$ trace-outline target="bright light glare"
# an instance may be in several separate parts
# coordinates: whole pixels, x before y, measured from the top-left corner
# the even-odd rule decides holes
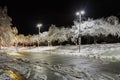
[[[79,12],[83,15],[85,14],[85,11],[81,10],[83,11]]]
[[[79,12],[76,12],[76,14],[77,16],[81,14],[82,15],[86,14],[85,13],[85,11],[83,10]]]
[[[77,12],[76,15],[79,15],[81,13]]]
[[[8,55],[17,56],[24,56],[22,54],[13,52],[7,52]]]
[[[18,76],[18,75],[11,70],[9,69],[10,70],[5,70],[5,72],[7,72],[11,78],[16,79],[20,78]]]
[[[43,24],[37,24],[37,26],[39,29],[42,25]]]

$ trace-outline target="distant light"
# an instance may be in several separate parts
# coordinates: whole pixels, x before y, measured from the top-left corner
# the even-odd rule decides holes
[[[83,10],[80,12],[83,16],[85,13],[85,11]]]
[[[38,26],[37,27],[39,28],[43,25],[40,23],[36,25]]]
[[[76,12],[77,17],[79,15],[81,14],[78,12]]]
[[[85,13],[85,11],[83,10],[79,12],[76,12],[76,14],[77,16],[81,14],[82,15],[86,14]]]

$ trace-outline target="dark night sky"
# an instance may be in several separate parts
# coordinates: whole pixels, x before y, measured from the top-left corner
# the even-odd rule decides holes
[[[8,8],[8,14],[13,20],[13,26],[16,26],[18,28],[19,32],[19,33],[28,34],[34,34],[38,33],[38,29],[36,28],[36,24],[41,22],[42,24],[43,22],[43,28],[42,26],[41,31],[43,31],[47,30],[50,25],[53,24],[57,25],[58,26],[71,26],[73,24],[73,20],[76,18],[75,13],[77,11],[83,9],[85,9],[86,12],[85,17],[88,18],[88,17],[95,18],[106,17],[111,15],[120,16],[120,5],[119,0],[53,0],[55,1],[51,0],[0,0],[0,6],[4,7],[2,6],[6,5]]]

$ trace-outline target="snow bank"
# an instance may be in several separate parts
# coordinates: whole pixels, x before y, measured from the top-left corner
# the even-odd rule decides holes
[[[60,46],[49,46],[45,47],[47,46],[41,46],[43,47],[38,47],[30,49],[22,50],[22,52],[37,52],[50,50],[56,49]]]
[[[17,47],[17,48],[13,46],[11,47],[2,47],[0,51],[1,52],[38,52],[42,51],[51,50],[58,48],[60,46],[46,46],[48,47],[44,46],[40,46],[39,49],[37,46],[36,48],[32,47]]]
[[[67,46],[67,48],[64,46],[63,45],[64,48],[56,50],[56,53],[54,54],[58,54],[73,55],[79,56],[90,57],[94,58],[109,59],[116,60],[120,60],[120,43],[115,43],[117,44],[99,44],[85,45],[81,45],[80,53],[78,50],[78,47],[74,46],[75,47],[71,46],[73,47],[69,46]]]
[[[36,48],[30,47],[32,48],[26,47],[20,47],[22,48],[18,47],[20,48],[11,47],[7,48],[7,47],[2,48],[2,50],[0,50],[0,52],[35,52],[48,51],[48,52],[50,51],[54,54],[61,54],[70,55],[83,56],[87,57],[100,58],[104,58],[115,59],[120,60],[120,43],[116,43],[114,44],[99,44],[85,45],[81,45],[80,53],[79,54],[78,47],[79,46],[70,46],[72,45],[68,46],[41,46],[38,48],[37,46]]]

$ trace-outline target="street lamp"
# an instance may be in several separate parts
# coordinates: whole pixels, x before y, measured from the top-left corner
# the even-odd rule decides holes
[[[78,16],[79,28],[78,33],[79,31],[78,35],[79,33],[78,37],[79,49],[79,53],[80,51],[81,39],[80,31],[81,21],[81,16],[85,14],[85,11],[81,10],[83,11],[77,12],[76,11],[76,16]]]
[[[38,32],[39,30],[38,41],[38,48],[39,46],[39,41],[40,33],[40,29],[42,26],[42,24],[40,22],[38,25],[37,23]]]

